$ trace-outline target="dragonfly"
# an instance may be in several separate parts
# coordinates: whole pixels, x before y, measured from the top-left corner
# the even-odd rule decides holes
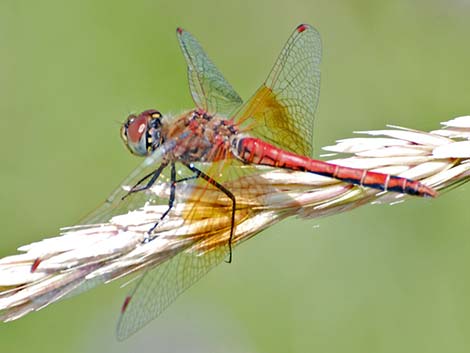
[[[177,37],[186,62],[190,91],[196,107],[173,117],[152,109],[128,116],[121,129],[121,137],[131,154],[146,158],[143,163],[122,184],[133,186],[126,190],[120,188],[110,196],[104,206],[86,220],[91,224],[110,219],[115,214],[141,206],[150,197],[148,191],[161,181],[162,175],[169,172],[169,193],[166,210],[147,232],[143,242],[148,243],[159,237],[155,231],[174,208],[180,194],[192,191],[185,186],[189,183],[198,183],[191,196],[193,206],[182,215],[187,223],[201,216],[199,205],[213,197],[225,200],[227,206],[221,210],[213,209],[206,218],[209,223],[212,216],[229,217],[231,224],[223,241],[204,243],[205,237],[200,238],[206,249],[203,253],[185,252],[173,254],[163,263],[146,271],[138,280],[135,287],[124,301],[117,329],[119,340],[128,337],[156,317],[184,291],[220,262],[232,262],[232,248],[236,242],[234,237],[241,195],[231,191],[230,186],[242,176],[257,172],[262,168],[279,168],[321,175],[361,187],[425,197],[435,197],[436,191],[418,181],[372,171],[342,166],[311,158],[313,151],[313,124],[320,93],[320,67],[322,48],[319,32],[311,25],[301,24],[296,27],[283,48],[266,80],[249,100],[244,102],[209,58],[195,38],[181,27],[177,29]],[[179,168],[185,169],[188,173],[180,177]],[[248,195],[248,188],[256,188],[256,185],[246,185]]]

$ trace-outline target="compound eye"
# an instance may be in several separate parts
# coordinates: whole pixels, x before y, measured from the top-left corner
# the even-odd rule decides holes
[[[147,119],[143,116],[136,117],[134,116],[129,119],[126,125],[127,125],[126,133],[128,140],[129,144],[136,144],[140,142],[147,129]]]
[[[146,116],[140,115],[139,116],[131,115],[126,121],[123,125],[121,129],[121,136],[125,144],[130,151],[134,154],[139,156],[143,156],[147,155],[147,141],[148,121]]]

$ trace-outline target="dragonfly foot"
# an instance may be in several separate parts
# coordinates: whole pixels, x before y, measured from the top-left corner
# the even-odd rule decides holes
[[[142,242],[143,243],[145,244],[148,243],[153,240],[157,237],[159,236],[157,235],[152,235],[153,232],[156,227],[158,226],[159,222],[158,222],[148,230]]]
[[[229,242],[229,256],[227,260],[224,261],[229,264],[232,263],[232,258],[233,258],[232,254],[232,250],[231,239]]]

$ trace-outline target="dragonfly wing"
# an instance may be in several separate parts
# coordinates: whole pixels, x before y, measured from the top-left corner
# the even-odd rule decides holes
[[[199,177],[191,185],[189,195],[185,195],[185,205],[179,212],[184,221],[176,244],[187,243],[186,249],[181,247],[175,248],[169,258],[157,263],[141,277],[136,285],[124,302],[117,328],[117,337],[121,340],[131,335],[161,314],[177,297],[201,278],[210,270],[229,257],[229,237],[232,225],[231,220],[232,204],[230,198],[222,191]],[[274,193],[275,186],[262,184],[263,180],[255,177],[261,170],[252,166],[241,167],[242,163],[235,159],[231,159],[213,163],[209,166],[196,163],[197,168],[207,174],[211,175],[235,196],[237,200],[232,245],[232,250],[246,239],[247,227],[238,227],[261,210],[260,204],[263,193]],[[177,192],[184,192],[181,186],[177,183]],[[187,232],[185,227],[189,227],[191,231]]]
[[[227,253],[226,247],[222,246],[203,254],[192,253],[188,251],[181,252],[172,258],[143,274],[134,288],[126,299],[122,308],[120,317],[117,328],[117,336],[119,340],[123,340],[137,331],[159,315],[164,310],[182,293],[223,260]]]
[[[212,115],[218,113],[227,116],[241,106],[242,100],[232,87],[226,80],[209,58],[195,38],[188,32],[178,27],[177,32],[177,36],[187,64],[188,79],[192,96],[194,101],[197,106]]]
[[[157,150],[151,155],[145,158],[145,160],[121,183],[119,187],[112,192],[102,205],[79,222],[82,225],[103,223],[107,222],[113,217],[117,215],[125,214],[130,211],[138,209],[142,207],[148,202],[156,202],[154,193],[139,192],[128,195],[128,190],[138,183],[141,179],[155,171],[163,162],[164,154],[174,147],[169,142]]]
[[[237,114],[236,121],[241,125],[246,122],[251,133],[267,141],[292,152],[298,153],[309,156],[313,154],[313,127],[315,111],[319,100],[320,84],[321,39],[317,30],[310,25],[302,24],[297,27],[287,42],[266,80],[251,99],[247,102]]]

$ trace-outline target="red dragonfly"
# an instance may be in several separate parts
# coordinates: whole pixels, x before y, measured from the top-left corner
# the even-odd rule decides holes
[[[320,83],[321,42],[319,33],[311,25],[301,24],[296,28],[284,47],[268,77],[255,94],[245,104],[205,53],[199,43],[185,30],[177,28],[177,36],[186,61],[190,89],[196,108],[171,118],[154,109],[147,110],[137,115],[130,115],[122,127],[121,135],[129,150],[136,155],[146,157],[145,162],[124,183],[133,186],[128,192],[118,189],[108,200],[108,204],[89,219],[90,223],[108,219],[119,210],[130,210],[137,204],[141,206],[147,197],[145,191],[152,188],[165,170],[169,168],[169,197],[167,210],[148,232],[144,242],[150,242],[155,239],[154,230],[173,209],[179,186],[187,182],[204,182],[206,186],[194,199],[202,199],[204,191],[210,188],[227,200],[231,225],[226,242],[201,256],[196,256],[186,253],[172,255],[170,259],[144,274],[133,291],[125,300],[118,326],[118,338],[125,338],[157,316],[182,292],[225,258],[229,263],[232,258],[232,246],[237,208],[237,196],[225,185],[243,174],[257,171],[259,165],[313,173],[337,179],[348,183],[370,188],[427,197],[437,196],[435,191],[419,182],[391,175],[341,166],[310,158],[313,151],[313,120],[319,97]],[[177,172],[177,164],[186,168],[189,174],[181,178]],[[198,212],[197,201],[190,213],[185,216],[190,221],[191,215]]]

